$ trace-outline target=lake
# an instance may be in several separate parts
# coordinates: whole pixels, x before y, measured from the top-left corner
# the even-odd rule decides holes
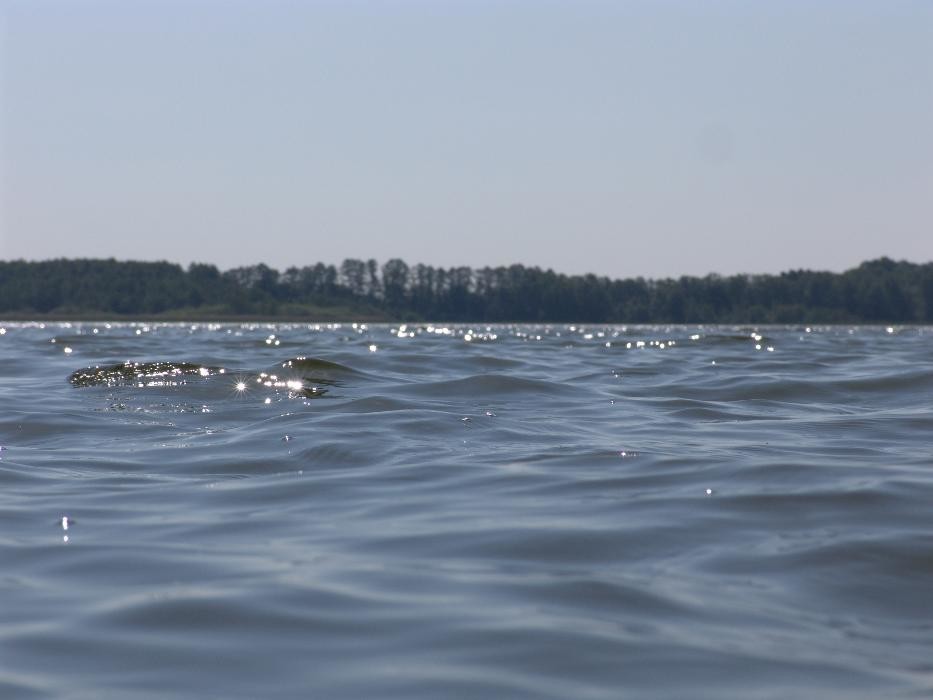
[[[0,323],[0,698],[789,698],[918,698],[933,697],[933,329],[912,327],[746,327],[682,326],[40,323]]]

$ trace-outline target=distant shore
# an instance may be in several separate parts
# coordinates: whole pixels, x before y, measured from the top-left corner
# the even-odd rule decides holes
[[[588,323],[761,324],[830,323],[853,324],[933,324],[933,263],[920,264],[881,258],[840,273],[796,269],[776,275],[713,275],[667,279],[613,279],[591,275],[570,275],[520,265],[492,268],[439,268],[392,259],[385,263],[348,259],[339,266],[318,263],[281,272],[261,264],[221,272],[214,265],[192,264],[186,269],[174,263],[103,260],[0,261],[0,317],[12,320],[141,320],[189,322],[226,321],[392,321]]]
[[[125,314],[109,312],[87,311],[51,312],[47,313],[29,312],[0,312],[0,321],[19,322],[39,321],[44,322],[114,322],[125,323],[129,322],[152,323],[216,323],[307,322],[345,322],[388,323],[401,320],[380,314],[346,314],[339,306],[332,309],[322,307],[309,312],[267,315],[259,314],[242,314],[194,311],[173,311],[156,314]]]

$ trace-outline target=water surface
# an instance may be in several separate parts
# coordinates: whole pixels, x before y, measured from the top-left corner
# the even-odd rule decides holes
[[[825,328],[212,324],[0,323],[0,696],[7,698],[620,698],[917,698],[933,696],[933,330],[926,328]]]

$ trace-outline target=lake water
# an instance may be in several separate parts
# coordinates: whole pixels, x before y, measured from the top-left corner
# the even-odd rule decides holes
[[[0,323],[0,697],[9,698],[856,698],[933,698],[933,328],[467,326],[61,324]]]

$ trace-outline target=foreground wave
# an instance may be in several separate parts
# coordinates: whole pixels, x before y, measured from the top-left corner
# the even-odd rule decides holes
[[[138,388],[186,385],[191,378],[197,377],[204,378],[228,374],[237,376],[235,388],[242,391],[254,384],[276,390],[285,389],[295,395],[309,398],[323,395],[328,391],[316,385],[339,385],[341,377],[354,375],[353,369],[337,363],[315,358],[298,357],[282,362],[278,368],[246,374],[230,372],[225,368],[182,361],[129,361],[80,369],[73,371],[67,380],[76,387],[115,386],[134,386]]]

